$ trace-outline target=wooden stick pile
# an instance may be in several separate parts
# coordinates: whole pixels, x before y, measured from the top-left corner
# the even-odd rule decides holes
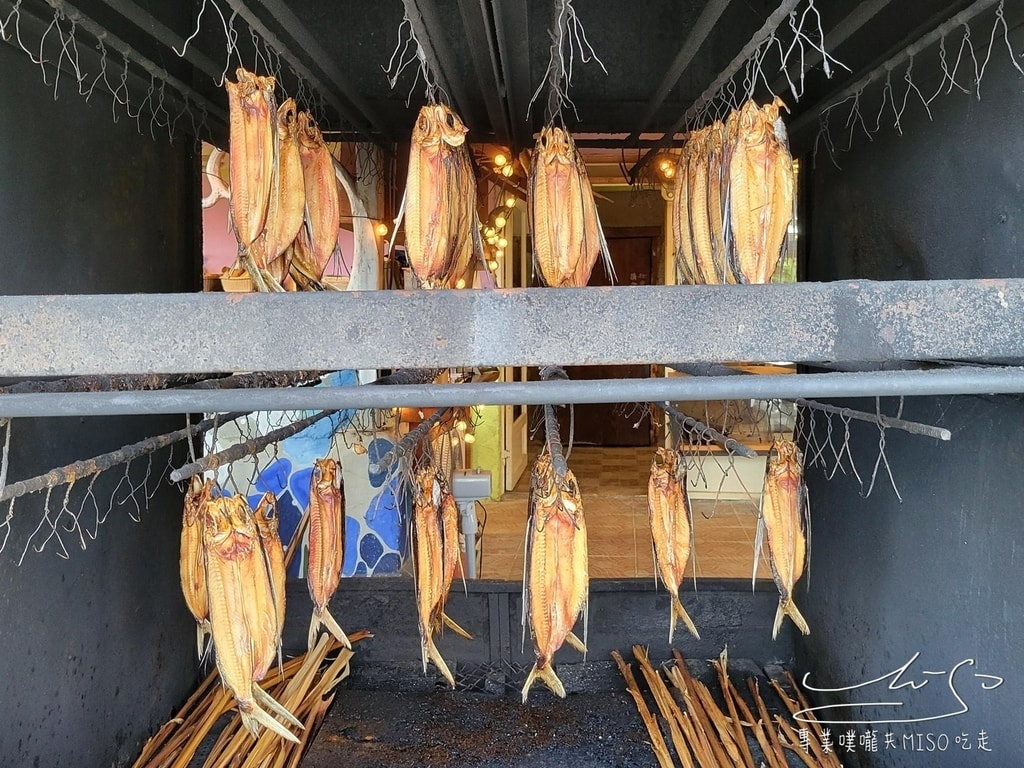
[[[787,751],[791,752],[810,768],[842,768],[835,752],[825,753],[822,747],[822,728],[809,712],[809,724],[792,722],[781,715],[770,716],[755,678],[749,678],[747,682],[757,715],[753,713],[747,701],[733,685],[728,675],[726,650],[715,663],[725,709],[718,704],[708,687],[691,676],[681,655],[674,650],[675,662],[665,664],[660,671],[653,666],[643,646],[633,646],[633,654],[657,708],[657,714],[650,708],[629,664],[616,652],[612,653],[649,734],[653,751],[661,768],[717,768],[729,766],[740,768],[788,768]],[[787,671],[787,682],[797,697],[795,701],[774,679],[769,682],[791,715],[810,706]],[[756,762],[747,737],[752,735],[761,752]],[[808,726],[806,737],[801,743],[800,730]]]
[[[281,669],[274,668],[261,684],[265,691],[297,717],[304,725],[299,744],[288,742],[265,728],[256,740],[242,726],[236,713],[220,733],[204,763],[204,768],[257,768],[295,768],[318,731],[334,698],[337,685],[349,675],[349,662],[354,654],[328,634],[323,634],[311,650],[284,663]],[[133,768],[187,768],[220,719],[235,708],[235,701],[227,689],[216,684],[219,675],[215,669],[200,685],[178,713],[147,741]],[[348,635],[351,642],[368,637],[368,633],[361,632]]]

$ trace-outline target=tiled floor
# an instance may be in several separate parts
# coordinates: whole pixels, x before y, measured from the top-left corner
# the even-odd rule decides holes
[[[601,448],[581,446],[574,448],[568,462],[580,484],[587,524],[590,574],[592,578],[654,577],[654,566],[648,517],[646,491],[653,448]],[[756,531],[756,509],[751,502],[719,501],[693,501],[694,553],[690,562],[698,577],[751,578],[753,565],[753,544]],[[513,492],[506,493],[502,501],[485,503],[487,515],[482,544],[481,574],[483,578],[521,580],[523,571],[529,468]],[[772,578],[763,558],[758,571],[758,577]]]

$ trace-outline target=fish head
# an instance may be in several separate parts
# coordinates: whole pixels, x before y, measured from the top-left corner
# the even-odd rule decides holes
[[[776,440],[770,448],[767,465],[769,474],[781,475],[788,473],[800,474],[802,465],[802,454],[793,440]]]
[[[297,135],[299,127],[297,106],[294,98],[289,97],[278,107],[277,117],[279,128],[283,135]]]
[[[336,460],[329,458],[315,460],[312,472],[312,480],[314,485],[318,492],[324,493],[338,487],[338,465]]]
[[[212,495],[213,485],[213,480],[203,481],[200,475],[196,475],[191,478],[185,498],[184,511],[184,521],[186,525],[193,525],[201,516],[201,512],[203,507]]]
[[[270,539],[277,535],[279,521],[276,496],[270,491],[266,491],[253,513],[254,520],[261,539],[266,540]]]
[[[549,165],[553,163],[568,165],[574,164],[576,157],[576,150],[575,145],[569,133],[558,126],[545,126],[541,131],[537,141],[533,161],[539,163]]]
[[[468,129],[456,113],[445,105],[441,104],[426,104],[420,110],[412,134],[412,143],[427,147],[440,147],[442,143],[454,147],[462,146],[465,142]]]
[[[224,559],[231,559],[251,552],[254,546],[256,532],[251,512],[245,499],[240,496],[222,497],[210,500],[205,506],[203,520],[203,535],[204,545],[207,551]]]
[[[767,141],[769,135],[774,135],[775,131],[774,121],[778,116],[776,107],[775,117],[771,117],[767,112],[759,107],[754,100],[748,100],[740,110],[738,120],[738,138],[749,145],[758,145]]]
[[[297,132],[300,144],[305,149],[316,149],[324,145],[322,134],[313,117],[308,111],[303,111],[298,113],[297,118]]]

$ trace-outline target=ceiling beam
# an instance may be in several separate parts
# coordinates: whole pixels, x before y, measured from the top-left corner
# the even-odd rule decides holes
[[[374,134],[372,125],[366,123],[362,115],[354,114],[351,107],[347,107],[341,96],[326,84],[287,46],[264,24],[242,0],[226,0],[227,4],[244,20],[246,24],[268,44],[274,48],[292,67],[298,75],[307,81],[335,110],[341,119],[347,120],[372,142],[381,145],[381,138]]]
[[[490,0],[492,9],[500,64],[506,88],[506,98],[513,143],[512,149],[516,151],[533,146],[533,131],[527,115],[532,89],[530,63],[530,33],[527,0]]]
[[[333,87],[351,106],[343,117],[364,128],[368,128],[388,137],[388,133],[384,128],[384,121],[366,101],[355,86],[345,76],[319,43],[316,38],[289,7],[281,0],[259,0],[281,28],[287,34],[297,43],[299,49],[303,51],[315,62],[317,67],[325,74]],[[353,110],[359,114],[356,120],[351,120],[351,114]]]
[[[711,32],[714,26],[729,4],[730,0],[712,0],[706,4],[697,20],[691,28],[682,46],[646,107],[642,117],[633,133],[627,137],[627,142],[637,139],[648,127],[654,115],[661,106],[668,94],[676,85]]]
[[[498,51],[491,18],[489,0],[458,0],[459,9],[468,39],[470,52],[473,60],[478,82],[484,101],[495,140],[501,144],[512,145],[512,134],[507,107],[506,87],[502,77]]]
[[[761,27],[756,31],[747,44],[684,113],[670,129],[663,134],[657,145],[648,150],[629,171],[630,184],[635,184],[643,167],[660,148],[669,144],[675,135],[703,106],[714,98],[725,84],[734,77],[743,66],[757,51],[764,42],[770,38],[801,0],[783,0],[777,9],[769,16]]]
[[[412,27],[415,40],[423,54],[438,86],[452,99],[453,105],[465,123],[470,126],[472,119],[469,109],[470,103],[467,91],[443,38],[443,24],[437,15],[435,5],[427,0],[403,0],[406,16]]]

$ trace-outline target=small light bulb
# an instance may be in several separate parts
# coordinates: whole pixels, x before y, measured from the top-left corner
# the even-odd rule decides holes
[[[506,218],[500,214],[495,218],[494,223],[496,228],[500,229],[504,228],[507,222]]]
[[[509,196],[504,200],[505,207],[511,209],[515,207],[516,200],[514,196]]]
[[[486,242],[490,245],[494,245],[498,242],[498,238],[496,234],[491,235],[485,238]]]
[[[475,435],[472,433],[466,433],[464,436],[464,442],[471,444],[475,442]]]
[[[458,431],[463,432],[467,429],[467,424],[464,420],[460,419],[455,422],[455,426]]]
[[[662,171],[667,171],[671,166],[671,162],[666,159],[661,159],[659,166]]]
[[[484,237],[492,237],[496,235],[496,231],[494,227],[486,226],[483,231]]]
[[[378,236],[383,237],[387,235],[389,230],[387,224],[382,222],[377,225],[375,230]]]
[[[507,239],[502,237],[497,240],[497,244],[498,248],[502,250],[506,248],[508,244]]]
[[[508,159],[503,153],[499,153],[495,155],[494,160],[495,165],[500,168],[507,165]]]
[[[459,278],[455,284],[455,288],[458,289],[463,289],[466,287],[466,283],[464,279],[463,278]]]
[[[665,177],[670,179],[674,177],[675,173],[675,169],[670,166],[662,170]]]
[[[506,165],[501,168],[501,174],[506,177],[511,177],[513,174],[513,169],[511,165]]]
[[[504,257],[504,250],[502,249],[497,249],[494,253],[494,258],[496,259],[500,259]]]
[[[493,259],[487,261],[487,265],[488,269],[493,272],[497,270],[499,265],[497,261]]]

